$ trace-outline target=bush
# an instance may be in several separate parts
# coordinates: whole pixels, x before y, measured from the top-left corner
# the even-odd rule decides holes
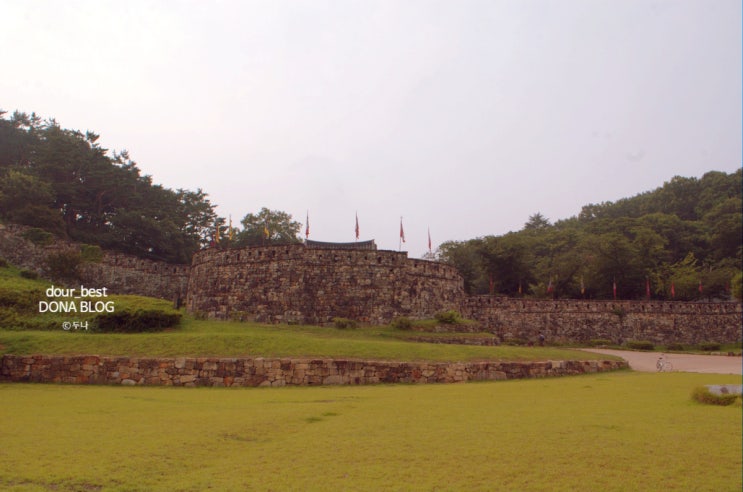
[[[683,351],[684,349],[683,345],[682,345],[678,343],[672,343],[667,345],[666,349],[670,351]]]
[[[344,329],[348,328],[352,329],[357,327],[357,322],[353,320],[346,318],[334,317],[333,322],[335,327],[340,329]]]
[[[25,327],[24,323],[18,314],[14,309],[0,306],[0,328],[5,329],[20,329]]]
[[[439,323],[446,324],[457,324],[461,319],[460,315],[457,311],[453,310],[449,310],[447,311],[443,311],[435,314],[435,318]]]
[[[649,341],[627,341],[627,347],[634,350],[651,351],[655,348],[653,343]]]
[[[79,252],[71,251],[67,251],[65,252],[53,253],[48,255],[46,259],[46,267],[49,274],[52,278],[59,279],[79,279],[78,268],[82,260]]]
[[[0,257],[0,268],[6,268],[10,265],[9,264],[5,259]]]
[[[0,307],[5,307],[10,308],[19,313],[38,313],[39,305],[39,301],[45,299],[43,289],[25,290],[15,290],[7,288],[0,288]]]
[[[741,396],[734,394],[727,394],[719,395],[712,393],[707,387],[701,386],[694,389],[692,393],[692,399],[700,403],[707,404],[725,406],[731,405]]]
[[[700,349],[703,351],[720,351],[721,349],[721,344],[716,342],[704,342],[699,345]]]
[[[602,346],[609,346],[613,344],[611,340],[605,339],[593,339],[588,342],[589,346],[595,347]]]
[[[22,236],[26,239],[37,245],[42,246],[48,245],[53,243],[54,239],[54,235],[51,233],[39,228],[32,228],[25,231]]]
[[[23,270],[21,271],[20,272],[20,276],[23,278],[30,279],[35,280],[33,279],[38,279],[39,276],[37,272],[30,270]]]
[[[103,251],[99,246],[95,245],[82,244],[80,247],[80,254],[81,260],[85,262],[96,263],[100,263],[103,258]]]
[[[397,317],[392,320],[391,325],[394,329],[401,330],[411,330],[413,325],[412,321],[406,317]]]
[[[170,313],[159,310],[139,310],[135,311],[125,311],[100,314],[95,317],[92,322],[92,331],[103,333],[136,333],[162,331],[162,330],[176,325],[180,322],[181,314],[177,313]]]

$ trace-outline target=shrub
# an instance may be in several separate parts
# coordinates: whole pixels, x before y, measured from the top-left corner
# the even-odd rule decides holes
[[[64,251],[62,252],[49,254],[46,259],[46,267],[50,276],[57,279],[78,279],[78,268],[82,260],[79,252],[71,251]]]
[[[627,313],[625,309],[620,307],[621,308],[616,308],[612,309],[612,314],[613,314],[617,316],[621,319],[623,319],[627,314]]]
[[[14,309],[0,306],[0,328],[7,329],[18,329],[24,327],[22,320]]]
[[[0,257],[0,268],[7,268],[9,265],[7,261],[3,258]]]
[[[54,240],[54,235],[49,232],[39,228],[32,228],[25,231],[22,236],[26,239],[37,245],[42,246],[51,244]]]
[[[80,254],[81,260],[85,262],[98,263],[102,262],[103,256],[103,251],[99,246],[95,245],[82,244],[80,247]]]
[[[654,344],[649,341],[627,341],[627,347],[635,350],[650,351],[654,350]]]
[[[602,346],[607,346],[612,345],[612,341],[607,339],[591,339],[588,344],[593,347]]]
[[[411,330],[413,325],[412,321],[406,317],[397,317],[392,320],[391,325],[394,329],[401,330]]]
[[[720,351],[721,349],[721,344],[716,342],[704,342],[699,345],[700,349],[703,351]]]
[[[39,276],[37,272],[30,270],[21,270],[19,275],[23,278],[30,279],[38,279]]]
[[[682,345],[678,343],[672,343],[667,345],[666,349],[670,351],[683,351],[684,349],[683,345]]]
[[[353,320],[346,318],[334,317],[333,322],[335,327],[340,329],[344,329],[348,328],[352,329],[357,327],[357,322]]]
[[[26,290],[16,290],[0,288],[0,307],[8,307],[20,313],[38,313],[39,305],[39,301],[44,300],[44,293],[42,289]]]
[[[180,321],[181,317],[181,313],[171,313],[159,310],[148,310],[126,311],[100,314],[93,319],[92,326],[92,331],[103,333],[136,333],[161,331],[164,329],[177,325]]]
[[[712,393],[707,387],[701,386],[694,389],[692,393],[692,399],[700,403],[706,404],[726,406],[733,404],[739,397],[739,395],[733,394],[725,394],[719,395]]]
[[[460,315],[457,311],[453,310],[447,310],[449,311],[444,311],[436,313],[434,317],[439,323],[446,324],[456,324],[461,320]]]

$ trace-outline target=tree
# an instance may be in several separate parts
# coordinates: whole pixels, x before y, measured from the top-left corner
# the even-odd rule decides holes
[[[550,226],[549,220],[540,213],[538,212],[528,217],[530,218],[528,220],[524,226],[524,230],[531,230],[531,231],[544,229]]]
[[[474,239],[462,242],[452,241],[448,241],[441,244],[438,249],[438,255],[441,261],[455,267],[463,277],[464,281],[464,289],[467,294],[484,294],[488,292],[488,281],[482,263],[482,257],[480,253],[480,249],[482,245],[482,239]]]
[[[264,207],[256,214],[247,214],[241,221],[243,229],[236,235],[235,246],[257,246],[267,244],[296,243],[302,242],[299,236],[301,228],[301,223],[292,220],[292,216],[286,212],[273,210]]]

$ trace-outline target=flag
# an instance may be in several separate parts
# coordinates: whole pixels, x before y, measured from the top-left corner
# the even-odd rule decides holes
[[[430,228],[428,228],[428,245],[429,253],[433,252],[432,251],[432,244],[430,232]]]
[[[405,240],[404,230],[403,227],[402,218],[401,216],[400,223],[400,239],[404,244]]]
[[[215,241],[216,243],[220,243],[220,227],[218,223],[215,223]]]
[[[267,224],[268,223],[264,221],[264,227],[263,231],[264,235],[265,238],[269,238],[270,235],[269,230]]]
[[[547,287],[547,292],[550,293],[554,290],[553,289],[552,279],[551,276]]]
[[[518,288],[518,293],[521,294],[522,294],[522,286],[521,281],[519,281]]]
[[[646,284],[645,288],[646,292],[646,298],[649,299],[651,294],[649,279],[650,278],[646,277]]]
[[[359,239],[360,235],[360,231],[358,218],[358,214],[356,212],[355,229],[355,236],[357,240]]]
[[[617,298],[617,286],[615,278],[613,281],[613,299],[616,300]]]
[[[702,294],[703,292],[703,287],[701,279],[700,278],[698,289],[699,293]]]
[[[580,283],[580,289],[581,295],[584,295],[585,293],[585,289],[584,280],[583,276],[581,276]]]
[[[675,288],[673,280],[671,283],[670,291],[672,299],[675,298]]]
[[[305,231],[306,239],[308,239],[310,232],[309,219],[308,212],[307,210],[306,223],[306,229]]]
[[[229,217],[229,240],[232,241],[233,239],[233,231],[231,215]]]

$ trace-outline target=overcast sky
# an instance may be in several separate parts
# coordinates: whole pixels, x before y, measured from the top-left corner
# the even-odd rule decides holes
[[[286,211],[303,223],[309,210],[311,240],[354,241],[354,215],[358,212],[362,240],[375,239],[380,248],[398,250],[401,215],[407,241],[402,248],[415,258],[426,252],[428,227],[434,244],[517,231],[537,211],[553,221],[577,215],[583,205],[622,198],[656,188],[675,175],[700,177],[709,170],[733,172],[742,165],[741,1],[737,0],[661,1],[642,0],[256,1],[0,1],[0,108],[55,117],[62,127],[99,132],[103,148],[128,151],[144,173],[168,188],[204,189],[222,216],[239,219],[264,207]]]

